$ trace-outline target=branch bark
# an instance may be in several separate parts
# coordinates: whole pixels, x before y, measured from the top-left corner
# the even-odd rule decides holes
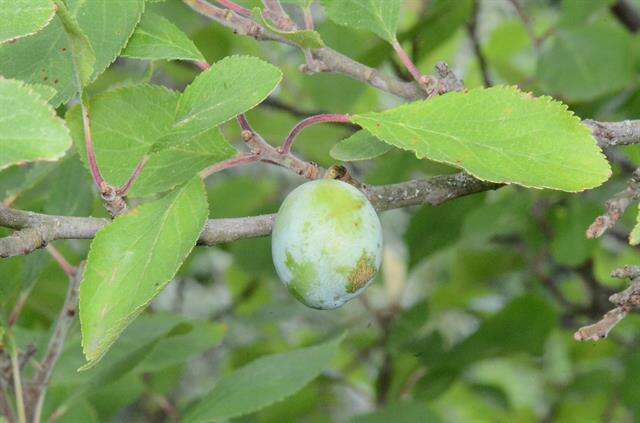
[[[500,187],[500,184],[480,181],[463,172],[450,175],[434,177],[429,179],[408,181],[403,183],[381,186],[363,187],[364,192],[379,211],[428,203],[435,205],[463,196]],[[47,242],[59,239],[92,239],[97,232],[108,224],[111,220],[91,217],[75,217],[55,216],[13,209],[0,206],[0,226],[18,230],[33,229],[43,227],[47,228]],[[198,241],[200,245],[213,245],[242,239],[270,235],[276,214],[263,215],[233,218],[211,219],[207,221]],[[19,254],[26,254],[40,247],[39,242],[28,245],[32,250],[21,249]],[[7,255],[12,249],[0,250],[0,255]],[[13,240],[18,237],[12,236],[4,238]],[[0,248],[6,248],[5,244],[0,244]]]

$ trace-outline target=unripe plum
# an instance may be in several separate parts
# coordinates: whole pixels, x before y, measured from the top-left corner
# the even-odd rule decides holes
[[[380,222],[375,210],[363,193],[351,185],[337,180],[323,179],[305,183],[292,191],[282,203],[276,219],[272,235],[272,257],[277,272],[281,280],[298,300],[310,307],[318,309],[334,309],[359,295],[371,281],[380,267],[382,244],[382,231]]]

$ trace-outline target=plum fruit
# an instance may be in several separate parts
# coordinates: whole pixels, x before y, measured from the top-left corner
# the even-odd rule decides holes
[[[333,309],[341,306],[364,291],[379,269],[382,255],[382,228],[375,210],[364,194],[353,186],[337,180],[321,179],[302,184],[290,193],[280,207],[272,233],[272,257],[277,272],[281,280],[298,300],[310,307],[318,309]]]

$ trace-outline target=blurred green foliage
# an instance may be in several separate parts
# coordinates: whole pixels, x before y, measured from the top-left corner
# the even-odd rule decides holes
[[[631,422],[640,420],[640,317],[631,315],[616,328],[609,339],[596,343],[575,343],[572,333],[581,325],[598,319],[609,307],[607,296],[625,285],[608,274],[616,267],[640,262],[638,248],[628,246],[626,237],[636,217],[630,212],[610,234],[597,241],[585,239],[584,230],[602,210],[603,203],[623,187],[629,173],[616,162],[613,179],[599,189],[577,194],[509,187],[452,201],[437,207],[427,205],[383,213],[386,245],[382,271],[363,299],[331,312],[310,310],[297,303],[280,284],[272,268],[269,238],[248,239],[214,247],[197,247],[175,278],[145,313],[130,326],[98,367],[78,374],[82,362],[79,326],[74,327],[53,376],[43,415],[58,413],[60,422],[175,421],[234,371],[260,358],[318,344],[348,330],[330,365],[312,373],[320,376],[287,398],[233,419],[238,422],[524,422]],[[638,116],[638,38],[611,13],[610,0],[520,0],[532,26],[528,30],[509,1],[482,0],[478,18],[481,46],[493,83],[517,85],[536,94],[550,94],[566,102],[582,119],[617,120]],[[280,144],[294,124],[309,113],[358,113],[381,110],[400,104],[400,100],[338,74],[305,75],[297,70],[304,58],[290,47],[243,38],[195,14],[178,0],[146,1],[146,10],[164,17],[187,34],[210,63],[232,54],[255,55],[280,67],[285,77],[273,97],[247,115],[254,128],[275,146]],[[405,0],[398,24],[398,37],[423,72],[430,73],[435,62],[445,59],[470,88],[483,84],[479,64],[469,43],[468,22],[473,11],[473,0]],[[31,342],[39,348],[34,360],[40,360],[66,290],[67,278],[44,251],[0,261],[0,308],[4,321],[21,297],[28,298],[13,333],[23,351]],[[60,215],[101,216],[106,215],[76,153],[59,162],[14,166],[0,172],[0,201],[21,209]],[[283,197],[302,180],[275,166],[257,164],[220,173],[206,181],[212,219],[276,212]],[[87,89],[90,96],[143,81],[182,90],[200,71],[189,62],[119,59]],[[312,5],[317,30],[327,45],[362,62],[407,79],[391,48],[371,33],[340,26],[326,19],[319,4]],[[353,174],[367,183],[383,184],[453,172],[451,167],[415,158],[414,154],[393,150],[374,158],[348,164]],[[296,140],[296,154],[327,167],[336,161],[328,154],[334,145],[354,133],[349,127],[327,124],[308,129]],[[57,241],[56,246],[74,265],[87,256],[88,241]],[[242,149],[237,126],[232,122],[222,126],[227,139]],[[625,161],[640,164],[637,146],[618,151]],[[285,3],[296,21],[302,16],[294,1]],[[246,7],[261,6],[259,1],[238,1]],[[628,2],[640,9],[640,1]]]

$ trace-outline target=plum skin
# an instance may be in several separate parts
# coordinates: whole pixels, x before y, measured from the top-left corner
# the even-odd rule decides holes
[[[272,257],[279,278],[294,296],[305,305],[317,309],[333,309],[360,295],[369,284],[379,269],[382,257],[382,229],[377,213],[364,194],[351,185],[337,180],[321,179],[302,184],[290,193],[283,202],[277,215],[272,234]]]

